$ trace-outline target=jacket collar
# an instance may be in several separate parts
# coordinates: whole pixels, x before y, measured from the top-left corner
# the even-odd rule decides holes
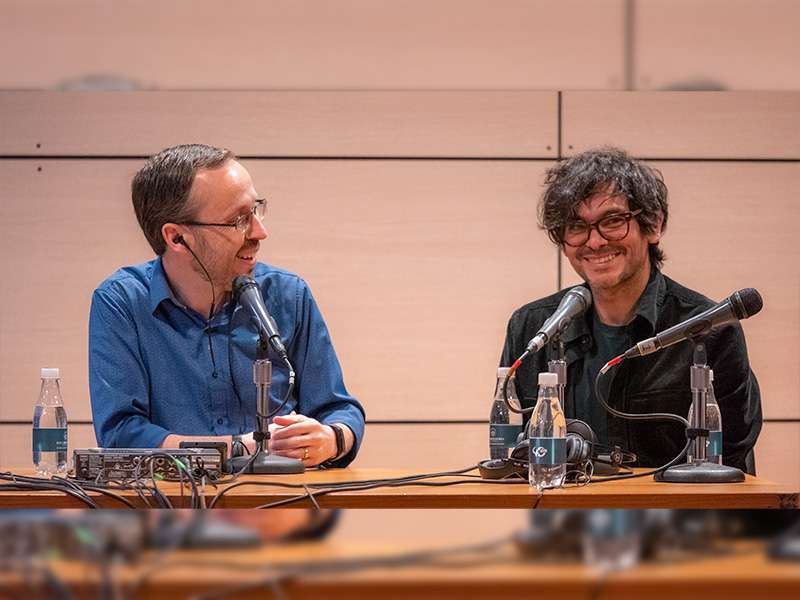
[[[647,331],[642,333],[646,336],[653,335],[656,330],[658,316],[664,303],[666,284],[663,274],[657,268],[652,268],[647,286],[637,302],[633,323],[639,322],[647,324]],[[562,335],[565,346],[580,340],[591,340],[591,319],[596,318],[596,313],[593,307],[583,318],[574,320]],[[588,290],[588,285],[583,284]]]

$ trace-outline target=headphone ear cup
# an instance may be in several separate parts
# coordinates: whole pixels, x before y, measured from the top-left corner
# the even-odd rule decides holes
[[[515,460],[527,462],[529,457],[529,440],[530,439],[526,438],[517,443],[517,444],[511,452],[509,457]]]
[[[567,462],[573,464],[581,463],[593,458],[593,451],[596,444],[596,438],[593,431],[589,425],[583,421],[576,419],[568,419],[567,424]]]
[[[569,464],[579,464],[584,462],[591,457],[591,444],[587,442],[580,435],[573,433],[568,433],[566,437],[566,462]]]

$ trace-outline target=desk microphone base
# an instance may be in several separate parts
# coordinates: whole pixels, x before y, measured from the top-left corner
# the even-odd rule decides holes
[[[260,474],[295,474],[305,472],[305,468],[301,460],[275,455],[267,454],[262,451],[258,453],[256,457],[245,473]],[[232,473],[237,473],[247,464],[252,456],[241,456],[229,459],[228,464]]]
[[[700,462],[677,465],[655,475],[654,479],[659,482],[682,483],[735,483],[745,481],[745,474],[737,468],[710,462]]]

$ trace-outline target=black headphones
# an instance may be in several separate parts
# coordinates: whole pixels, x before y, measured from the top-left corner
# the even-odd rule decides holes
[[[576,419],[567,419],[566,448],[566,461],[569,471],[586,471],[586,464],[591,462],[593,474],[606,475],[616,474],[621,466],[628,465],[636,462],[637,456],[632,453],[623,451],[621,447],[599,444],[591,427],[583,421]],[[528,475],[529,437],[523,431],[509,458],[488,460],[479,463],[479,469],[482,479],[504,479],[517,476],[526,479]]]
[[[182,235],[177,235],[173,240],[174,243],[180,244],[186,246],[186,243]]]

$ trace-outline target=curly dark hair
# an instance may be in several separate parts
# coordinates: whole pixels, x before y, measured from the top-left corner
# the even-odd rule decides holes
[[[217,168],[229,160],[236,160],[235,155],[229,150],[201,144],[187,144],[174,146],[163,150],[147,160],[145,164],[135,175],[131,185],[133,206],[139,223],[147,240],[157,255],[162,255],[167,249],[161,230],[165,223],[179,223],[192,218],[189,196],[195,176],[199,170]]]
[[[546,187],[539,204],[539,223],[554,243],[563,246],[563,230],[568,221],[576,219],[579,206],[588,198],[597,192],[604,192],[624,195],[628,200],[630,211],[641,209],[640,213],[635,217],[643,232],[652,233],[661,221],[662,232],[666,227],[668,217],[667,188],[660,172],[631,157],[623,150],[611,147],[603,147],[583,152],[560,163],[546,172],[545,183]],[[649,244],[650,261],[656,268],[660,268],[666,256],[657,244]]]

